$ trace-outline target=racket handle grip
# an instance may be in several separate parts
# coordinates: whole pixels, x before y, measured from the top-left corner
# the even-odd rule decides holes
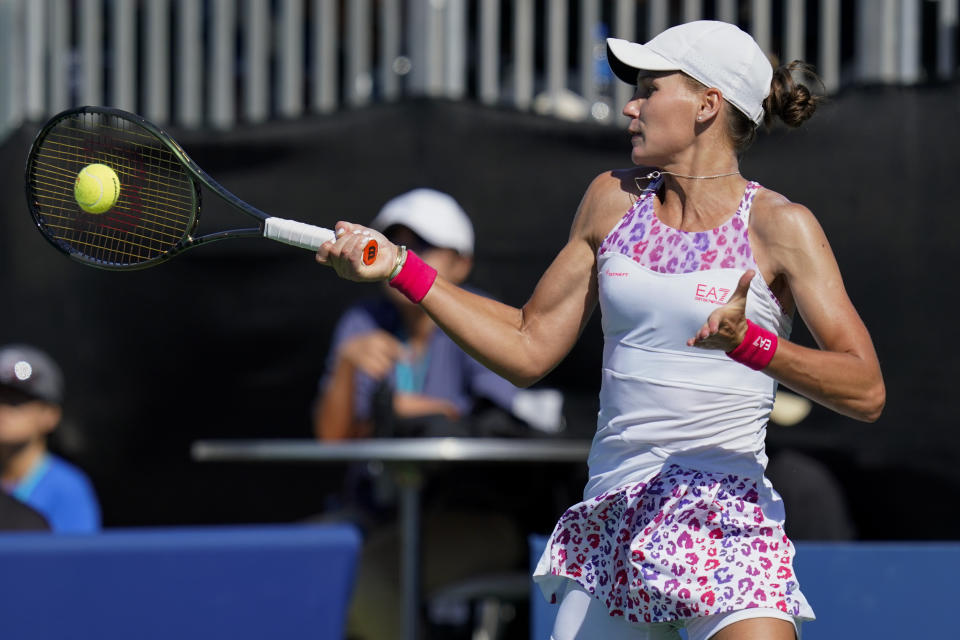
[[[264,237],[290,245],[316,251],[324,242],[336,240],[335,233],[329,229],[291,220],[273,217],[265,219],[263,233]]]

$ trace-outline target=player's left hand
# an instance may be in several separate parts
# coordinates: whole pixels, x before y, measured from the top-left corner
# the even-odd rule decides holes
[[[359,282],[372,282],[386,279],[394,268],[399,248],[379,232],[357,224],[341,221],[335,225],[336,240],[324,243],[316,253],[316,262],[332,267],[341,278]],[[376,258],[370,265],[364,261],[364,252],[371,239],[376,241],[378,246]]]
[[[747,330],[745,311],[747,295],[751,282],[755,275],[755,270],[748,270],[741,276],[736,289],[728,302],[711,313],[694,337],[687,341],[687,345],[704,349],[719,350],[726,352],[733,350],[743,341]]]

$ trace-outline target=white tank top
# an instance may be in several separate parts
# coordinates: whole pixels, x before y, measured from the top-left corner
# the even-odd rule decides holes
[[[746,269],[757,270],[748,294],[746,314],[753,322],[785,338],[789,336],[792,324],[761,276],[749,246],[748,227],[750,208],[759,185],[749,182],[737,211],[721,227],[705,232],[683,232],[662,224],[654,214],[653,197],[660,184],[659,179],[646,191],[603,242],[598,252],[598,276],[604,347],[598,426],[588,460],[589,479],[584,492],[585,499],[630,483],[646,481],[669,462],[696,469],[762,478],[767,461],[764,446],[766,425],[773,403],[777,383],[769,376],[733,361],[722,352],[686,347],[686,341],[695,334],[713,310],[728,300]]]

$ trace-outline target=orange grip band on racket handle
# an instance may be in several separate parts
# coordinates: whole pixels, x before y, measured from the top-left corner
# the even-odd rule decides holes
[[[370,239],[364,247],[362,257],[363,264],[369,266],[375,262],[379,252],[379,247],[378,242],[374,239]]]

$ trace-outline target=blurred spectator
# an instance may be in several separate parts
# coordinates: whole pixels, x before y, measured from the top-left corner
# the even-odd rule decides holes
[[[385,284],[379,297],[348,308],[336,326],[324,376],[320,382],[314,417],[315,436],[323,441],[367,437],[440,436],[516,436],[558,432],[562,427],[562,395],[554,389],[521,390],[476,362],[439,329],[422,309]],[[423,585],[425,593],[481,573],[525,568],[525,531],[516,513],[523,507],[509,503],[512,492],[501,486],[510,478],[481,478],[476,469],[473,476],[438,477],[435,472],[425,490],[423,524]],[[395,637],[401,622],[398,560],[399,538],[394,516],[395,497],[391,481],[370,465],[357,465],[350,470],[342,504],[330,505],[341,515],[363,526],[367,533],[349,621],[350,636],[367,640]],[[468,216],[452,196],[429,189],[417,189],[388,201],[371,224],[394,242],[412,249],[447,279],[458,284],[467,280],[473,265],[474,231]]]
[[[63,378],[60,368],[50,356],[36,348],[25,345],[7,345],[0,348],[0,482],[4,491],[43,514],[54,532],[86,533],[99,531],[101,525],[99,504],[91,483],[86,474],[74,465],[48,450],[47,437],[59,426],[62,415]]]
[[[556,432],[562,427],[562,397],[554,390],[521,390],[476,362],[443,333],[421,307],[410,302],[396,290],[384,285],[382,297],[360,303],[346,311],[336,326],[314,417],[315,436],[325,440],[386,435],[489,435],[494,426],[474,420],[472,426],[450,424],[468,418],[485,400],[539,431]],[[371,224],[393,241],[414,250],[448,280],[461,285],[468,277],[473,265],[474,231],[467,214],[451,196],[431,189],[417,189],[388,201]],[[388,396],[388,410],[375,417],[381,396]],[[416,427],[403,420],[415,418]],[[436,421],[423,420],[429,417],[446,418]]]
[[[4,492],[0,492],[0,531],[48,531],[50,527],[45,518],[37,511]]]

